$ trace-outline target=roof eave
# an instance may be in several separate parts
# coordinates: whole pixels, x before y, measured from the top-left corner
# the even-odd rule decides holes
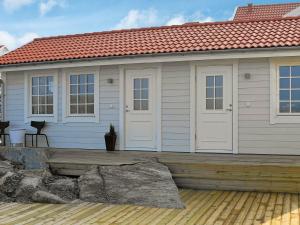
[[[291,47],[282,47],[260,48],[239,49],[221,50],[199,51],[180,52],[166,53],[141,54],[137,55],[114,56],[106,57],[81,58],[77,59],[56,60],[52,61],[32,62],[28,63],[8,64],[4,64],[0,65],[1,69],[5,68],[14,67],[22,67],[31,66],[48,65],[70,63],[87,62],[103,60],[115,60],[117,61],[121,59],[125,59],[148,58],[153,58],[162,56],[166,57],[167,56],[181,56],[204,55],[213,55],[224,54],[256,52],[270,52],[289,51],[293,51],[300,50],[300,46],[293,46]],[[123,64],[117,62],[114,64]]]

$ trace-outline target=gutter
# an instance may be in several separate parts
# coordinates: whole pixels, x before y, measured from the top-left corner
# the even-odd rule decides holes
[[[165,53],[154,53],[148,54],[132,55],[120,56],[98,57],[88,58],[72,59],[49,61],[38,62],[24,63],[1,65],[0,64],[0,69],[6,68],[17,67],[17,68],[22,67],[30,66],[49,65],[68,63],[89,62],[105,60],[109,60],[114,61],[112,60],[129,59],[137,59],[146,58],[151,59],[159,57],[169,57],[167,56],[173,57],[177,56],[184,57],[199,55],[211,55],[209,56],[215,55],[226,54],[239,53],[243,54],[250,53],[276,52],[287,51],[295,51],[300,50],[300,46],[295,46],[291,47],[283,47],[261,48],[239,49],[224,50],[220,50],[198,51],[183,52]],[[118,63],[121,64],[123,63]]]

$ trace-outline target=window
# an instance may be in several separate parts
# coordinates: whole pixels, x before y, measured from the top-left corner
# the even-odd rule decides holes
[[[34,115],[48,115],[53,114],[53,76],[42,76],[38,77],[32,77],[31,80],[31,114]]]
[[[71,74],[69,77],[69,82],[70,86],[69,91],[69,103],[70,101],[69,107],[70,115],[92,114],[93,115],[95,110],[94,109],[94,104],[95,106],[94,100],[95,96],[94,95],[94,74],[85,74],[75,75]]]
[[[279,66],[279,113],[286,114],[291,114],[300,113],[300,65],[294,65],[292,66]]]
[[[219,75],[215,76],[207,76],[206,79],[206,110],[222,110],[223,108],[223,76]]]
[[[149,110],[149,79],[147,78],[136,78],[132,81],[134,82],[133,93],[134,98],[133,99],[134,110],[138,111],[145,110]]]

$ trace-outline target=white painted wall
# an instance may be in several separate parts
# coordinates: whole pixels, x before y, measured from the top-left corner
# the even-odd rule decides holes
[[[269,59],[266,58],[262,59],[244,59],[239,61],[238,72],[239,86],[238,90],[239,98],[239,153],[272,154],[300,154],[300,124],[270,124],[270,68]],[[114,124],[118,131],[119,119],[119,70],[118,66],[102,66],[100,69],[100,99],[99,104],[100,110],[100,123],[62,123],[62,101],[61,70],[59,70],[59,80],[58,123],[50,123],[45,131],[48,135],[52,147],[71,148],[101,149],[105,148],[103,136],[107,130],[110,122]],[[162,63],[162,100],[161,104],[162,122],[162,150],[167,151],[190,152],[190,66],[188,62]],[[24,126],[24,81],[23,72],[8,72],[6,76],[6,120],[11,121],[11,126]],[[248,80],[243,77],[245,73],[251,73],[251,79]],[[115,83],[111,84],[107,83],[107,78],[113,78]]]

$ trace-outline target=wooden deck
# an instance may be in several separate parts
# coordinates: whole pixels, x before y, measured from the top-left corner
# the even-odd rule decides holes
[[[45,204],[29,204],[7,203],[0,203],[0,224],[18,225],[48,224],[58,225],[79,224],[85,225],[89,224],[148,225],[163,224],[176,225],[185,224],[189,225],[193,224],[202,225],[221,225],[225,224],[234,225],[262,224],[267,225],[300,225],[300,196],[296,194],[245,192],[215,191],[203,191],[181,190],[181,196],[186,205],[186,209],[166,209],[124,205],[113,205],[89,203],[61,205]]]
[[[134,163],[137,159],[153,157],[162,163],[168,166],[177,185],[182,188],[221,190],[256,191],[271,192],[279,192],[300,193],[300,156],[264,155],[244,155],[187,153],[150,152],[118,151],[109,153],[104,151],[85,150],[50,149],[50,157],[48,161],[52,169],[58,173],[64,175],[80,175],[86,171],[92,165],[117,165]]]

